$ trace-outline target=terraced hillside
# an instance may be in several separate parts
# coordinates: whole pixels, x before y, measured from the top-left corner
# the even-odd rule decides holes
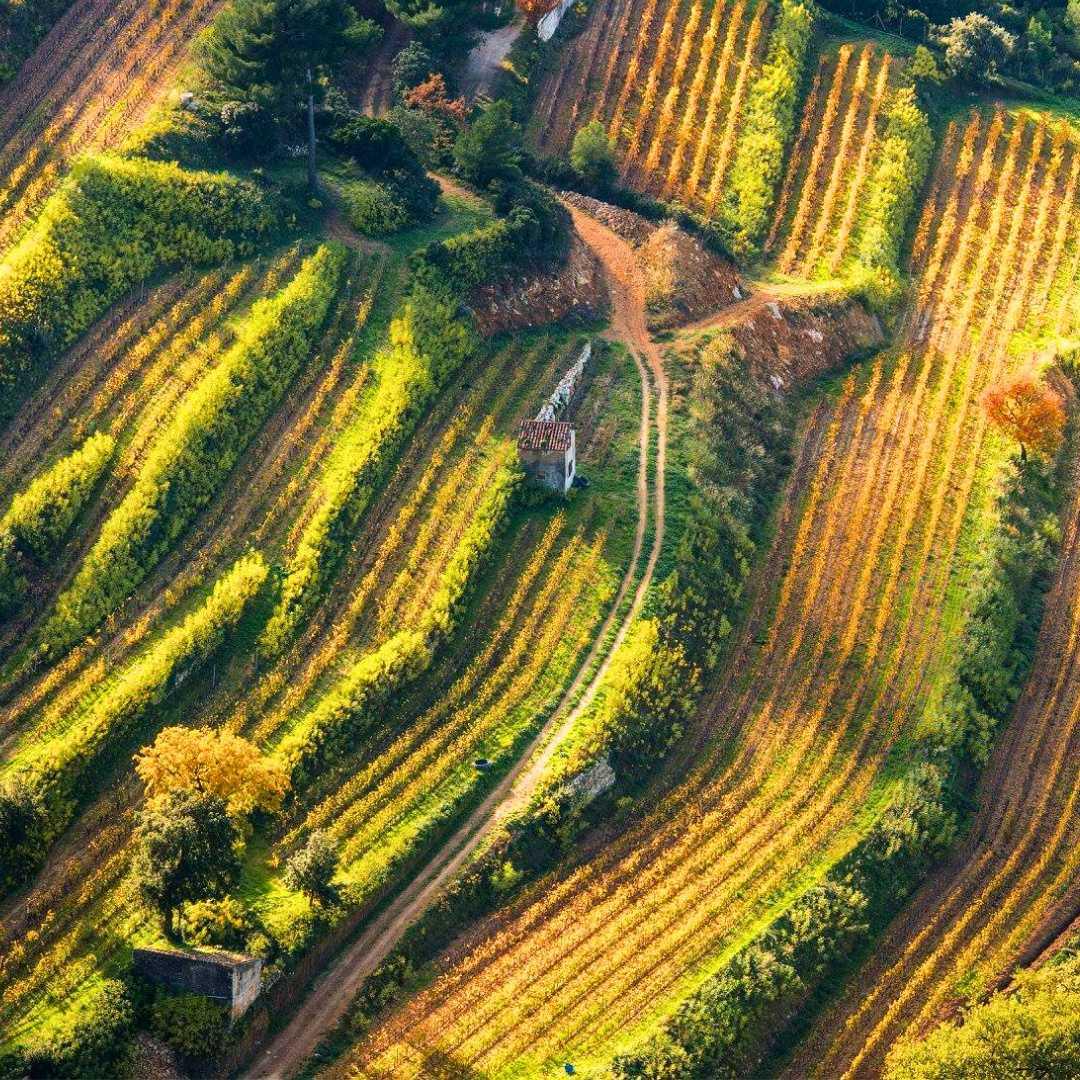
[[[941,676],[963,620],[959,606],[972,527],[986,505],[988,464],[994,458],[978,396],[1012,359],[1008,346],[1037,334],[1068,334],[1076,323],[1072,300],[1078,258],[1074,172],[1078,144],[1070,127],[1030,114],[980,111],[956,122],[918,225],[911,267],[919,293],[902,348],[866,364],[814,412],[805,431],[770,562],[771,588],[763,590],[731,662],[702,712],[694,752],[671,772],[689,774],[623,835],[599,839],[578,862],[543,880],[508,911],[478,927],[442,960],[436,981],[375,1029],[334,1075],[421,1075],[435,1061],[496,1076],[540,1072],[566,1060],[596,1069],[646,1034],[754,932],[849,849],[887,799],[893,781],[882,767],[922,714],[925,689]]]

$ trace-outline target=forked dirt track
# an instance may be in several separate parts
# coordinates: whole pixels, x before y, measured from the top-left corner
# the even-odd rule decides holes
[[[628,346],[637,365],[642,391],[637,488],[638,518],[630,561],[608,614],[576,676],[555,711],[516,764],[405,889],[342,954],[316,984],[295,1017],[270,1043],[246,1075],[253,1077],[290,1077],[297,1072],[329,1031],[341,1020],[364,980],[391,951],[407,929],[424,913],[497,823],[528,799],[556,748],[593,699],[614,655],[642,606],[662,548],[664,528],[668,390],[661,354],[652,342],[645,326],[644,285],[630,246],[599,223],[571,208],[577,230],[605,266],[612,297],[612,337]],[[656,474],[650,500],[649,447],[653,429],[651,401],[656,395]],[[652,542],[644,570],[639,567],[651,522]],[[619,626],[603,659],[593,668],[617,620]],[[637,585],[629,608],[621,609],[636,579]]]

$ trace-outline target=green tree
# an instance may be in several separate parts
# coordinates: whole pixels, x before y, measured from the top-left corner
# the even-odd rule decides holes
[[[595,120],[579,129],[574,138],[571,151],[571,163],[591,187],[603,191],[611,185],[617,174],[615,153],[605,127],[600,121]]]
[[[961,78],[978,79],[996,76],[1016,49],[1016,37],[981,13],[973,12],[961,18],[954,18],[938,33],[938,40],[945,50],[945,65],[950,74]]]
[[[140,893],[162,916],[166,933],[171,938],[175,932],[175,916],[184,903],[223,895],[238,872],[238,831],[229,814],[225,800],[217,796],[181,790],[159,800],[140,814],[136,834],[136,849],[133,868]]]
[[[315,104],[324,81],[349,48],[372,43],[381,33],[373,23],[359,18],[348,0],[235,0],[224,7],[197,44],[196,57],[216,93],[226,102],[252,103],[281,121],[289,122],[302,101],[306,110],[309,187],[317,187],[315,164]]]
[[[320,906],[335,902],[338,894],[331,881],[337,870],[339,858],[336,844],[328,832],[319,830],[312,833],[306,844],[288,859],[285,875],[285,883],[289,888],[301,891],[314,903]]]
[[[391,66],[394,91],[398,99],[414,87],[422,83],[439,68],[429,49],[418,41],[412,41],[399,52],[394,59]]]
[[[514,183],[521,178],[522,135],[520,127],[513,119],[510,103],[501,99],[487,104],[477,119],[459,135],[454,148],[454,159],[460,174],[473,183],[484,187],[495,179]]]
[[[944,81],[944,76],[940,69],[935,55],[924,45],[918,45],[915,50],[914,54],[908,66],[908,72],[910,76],[916,83],[923,82],[934,84],[939,84]]]

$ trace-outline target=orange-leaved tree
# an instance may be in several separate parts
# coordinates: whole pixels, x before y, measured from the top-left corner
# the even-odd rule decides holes
[[[517,0],[517,8],[530,22],[535,23],[557,6],[559,0]]]
[[[405,95],[404,102],[407,107],[414,108],[429,114],[444,118],[459,126],[465,123],[467,112],[465,101],[461,98],[451,100],[448,95],[444,76],[440,73],[433,73],[423,82],[413,88]]]
[[[163,729],[153,744],[139,753],[135,762],[136,772],[145,785],[147,796],[153,802],[179,791],[187,791],[216,796],[224,800],[232,817],[244,818],[258,808],[273,812],[279,808],[288,786],[287,772],[279,762],[263,754],[250,742],[232,733],[175,726]]]
[[[995,383],[984,394],[983,403],[990,420],[1004,433],[1016,439],[1020,446],[1022,460],[1026,460],[1028,450],[1039,453],[1052,453],[1061,444],[1066,417],[1062,402],[1058,394],[1032,372],[1024,372]]]

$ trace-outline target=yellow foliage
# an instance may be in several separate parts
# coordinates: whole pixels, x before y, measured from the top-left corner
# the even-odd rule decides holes
[[[174,726],[162,730],[153,744],[136,755],[135,768],[151,800],[160,800],[176,791],[194,791],[224,798],[233,817],[245,817],[257,808],[272,812],[279,808],[288,786],[288,774],[277,760],[265,756],[250,742],[228,731],[214,731]]]

